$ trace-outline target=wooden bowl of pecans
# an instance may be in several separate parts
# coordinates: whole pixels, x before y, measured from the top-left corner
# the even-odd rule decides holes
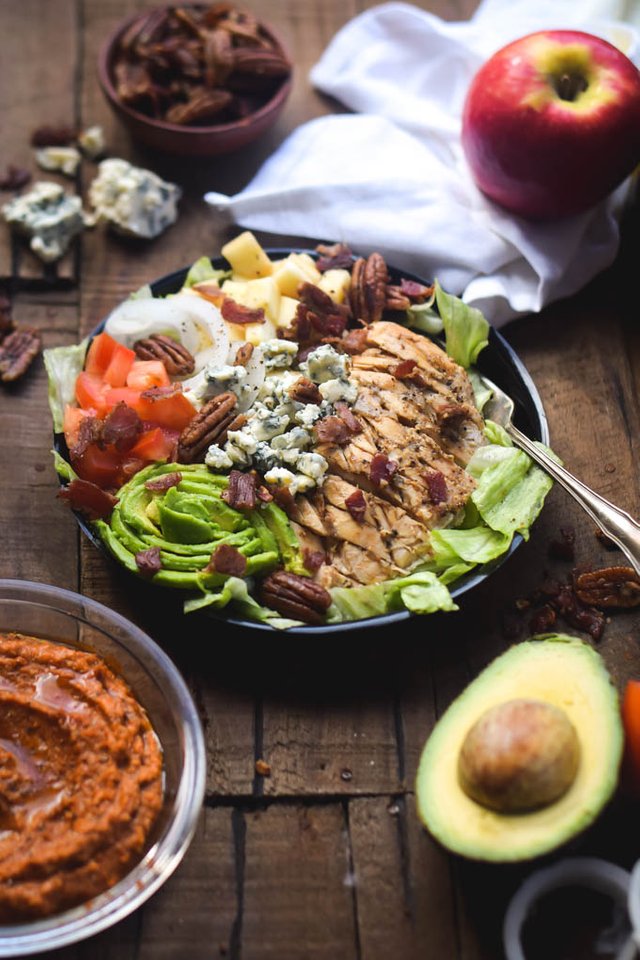
[[[144,11],[120,23],[104,45],[99,55],[98,74],[101,86],[109,103],[136,139],[150,147],[173,154],[209,156],[233,151],[255,140],[274,123],[284,106],[292,86],[292,65],[282,44],[272,30],[247,10],[222,2],[209,5],[171,6]]]

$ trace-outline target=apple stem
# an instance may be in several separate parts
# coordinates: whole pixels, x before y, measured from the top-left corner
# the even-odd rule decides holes
[[[560,98],[566,101],[575,101],[580,93],[584,92],[588,86],[587,80],[581,74],[565,73],[560,76],[554,78],[554,86]]]

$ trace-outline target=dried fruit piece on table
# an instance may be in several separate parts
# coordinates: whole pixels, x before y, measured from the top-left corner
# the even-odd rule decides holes
[[[291,617],[309,624],[318,625],[323,623],[331,603],[331,596],[328,591],[308,578],[280,570],[270,574],[261,583],[261,597],[264,604],[287,617]]]
[[[17,329],[7,335],[0,344],[0,380],[5,383],[13,382],[23,376],[41,349],[41,338],[39,332],[32,328]]]
[[[28,193],[18,196],[3,206],[2,213],[10,227],[30,238],[30,249],[41,259],[46,262],[52,262],[63,256],[73,238],[83,230],[84,226],[81,198],[67,194],[59,184],[46,181],[38,181]]]
[[[602,609],[615,608],[632,608],[640,605],[640,579],[632,567],[625,566],[613,566],[597,570],[589,571],[578,574],[574,577],[574,588],[577,598],[584,604]]]
[[[386,264],[381,254],[373,252],[368,258],[358,258],[353,265],[351,286],[349,293],[349,299],[353,316],[358,320],[368,323],[376,322],[380,320],[386,305],[387,295],[388,273]]]
[[[160,334],[155,334],[149,337],[136,341],[133,346],[136,356],[141,360],[158,360],[162,362],[169,376],[185,376],[193,373],[195,366],[195,359],[187,348],[173,338]]]
[[[68,125],[44,125],[35,129],[31,136],[31,145],[35,147],[60,146],[67,146],[73,143],[77,137],[76,129]]]
[[[31,179],[31,172],[25,168],[19,167],[13,164],[9,164],[4,174],[0,175],[0,190],[7,191],[12,191],[17,190],[26,185]]]

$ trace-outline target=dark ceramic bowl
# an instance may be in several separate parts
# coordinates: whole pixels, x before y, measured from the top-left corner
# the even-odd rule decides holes
[[[535,386],[525,367],[513,349],[499,332],[491,327],[488,345],[481,353],[475,365],[479,372],[493,381],[513,398],[515,406],[514,423],[531,439],[549,443],[549,430],[542,402]],[[286,634],[322,635],[383,626],[415,618],[407,609],[383,615],[359,620],[316,626],[291,627]],[[515,534],[508,551],[496,560],[479,567],[450,586],[452,598],[457,599],[487,579],[523,542],[521,535]],[[182,268],[151,283],[151,290],[155,296],[164,296],[178,291],[184,282],[189,268]],[[269,625],[247,620],[225,609],[207,614],[225,622],[255,630],[274,632],[274,628]],[[78,523],[95,546],[111,557],[101,540],[83,517],[76,512]],[[393,283],[399,283],[401,277],[424,283],[431,282],[405,271],[388,266],[389,275]],[[285,258],[290,252],[303,252],[315,257],[315,251],[286,248],[269,248],[265,251],[273,259]],[[54,446],[64,458],[68,460],[68,452],[62,433],[54,437]],[[229,264],[222,258],[212,259],[213,267],[227,269]],[[94,330],[92,335],[99,333],[104,326],[104,321]]]
[[[193,126],[181,125],[152,118],[124,103],[117,94],[114,78],[113,68],[122,39],[137,21],[144,22],[154,11],[148,10],[125,19],[119,24],[101,48],[98,59],[98,77],[103,92],[111,107],[137,141],[149,147],[166,153],[194,156],[213,156],[234,151],[256,140],[274,124],[284,107],[292,88],[292,74],[282,80],[263,105],[242,119],[214,124]],[[276,50],[290,60],[282,43],[270,27],[261,22],[260,27],[273,43]]]

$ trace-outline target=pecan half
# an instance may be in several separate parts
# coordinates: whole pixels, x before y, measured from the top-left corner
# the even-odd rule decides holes
[[[312,404],[319,405],[322,400],[322,395],[317,385],[307,378],[301,377],[289,388],[288,394],[292,400],[305,404]]]
[[[234,360],[234,364],[238,366],[246,366],[252,357],[254,350],[253,344],[245,341],[241,344],[236,353]]]
[[[195,359],[188,349],[172,338],[161,334],[155,334],[149,337],[136,341],[133,346],[136,356],[141,360],[158,360],[162,362],[169,376],[185,376],[193,373],[195,366]]]
[[[233,98],[231,93],[226,90],[201,90],[193,95],[186,103],[179,103],[172,106],[166,113],[165,119],[170,123],[181,125],[186,125],[211,120],[224,111],[231,103]]]
[[[640,605],[640,579],[633,569],[627,566],[613,566],[605,568],[581,573],[574,577],[574,589],[577,597],[583,604],[601,609],[616,608],[632,608]]]
[[[0,345],[0,380],[6,383],[15,381],[23,376],[41,349],[41,336],[34,328],[15,329],[5,337]]]
[[[323,623],[331,602],[331,597],[328,591],[309,579],[282,570],[269,574],[261,583],[261,599],[264,604],[287,617],[291,617],[309,624],[318,625]]]
[[[368,258],[358,258],[353,265],[351,286],[349,292],[349,299],[352,312],[355,318],[366,323],[371,323],[380,320],[386,304],[387,294],[388,273],[386,264],[381,254],[373,252]]]
[[[182,432],[178,442],[177,460],[181,463],[194,463],[203,461],[208,448],[212,443],[225,443],[228,430],[237,418],[236,412],[237,400],[235,394],[228,392],[214,397],[205,404]]]

